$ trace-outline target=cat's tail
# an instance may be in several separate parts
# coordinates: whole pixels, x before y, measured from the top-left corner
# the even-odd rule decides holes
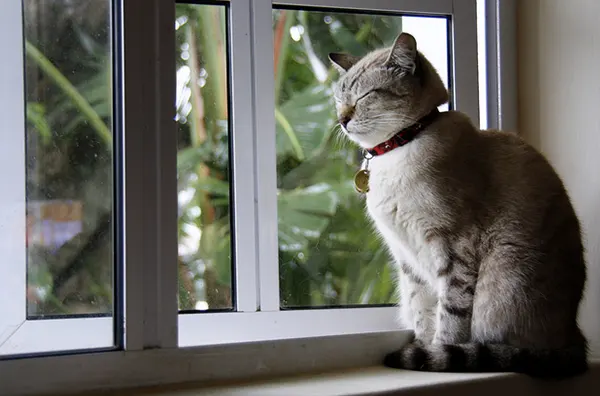
[[[587,355],[587,343],[585,343],[562,349],[549,350],[525,349],[503,344],[484,344],[472,343],[452,345],[421,345],[417,343],[410,344],[398,351],[387,355],[383,363],[389,367],[421,371],[446,372],[513,372],[527,374],[534,377],[557,378],[568,377],[581,374],[588,370]]]

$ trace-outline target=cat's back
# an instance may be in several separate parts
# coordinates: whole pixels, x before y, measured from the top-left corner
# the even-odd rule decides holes
[[[567,196],[564,186],[557,172],[543,154],[516,134],[511,132],[505,132],[491,129],[479,131],[480,154],[486,156],[480,160],[487,162],[491,180],[497,185],[502,188],[506,195],[518,193],[518,195],[541,194],[548,196],[558,194]]]
[[[444,208],[455,219],[468,219],[486,227],[489,235],[505,230],[538,232],[548,226],[569,223],[574,235],[579,232],[578,220],[567,192],[559,175],[543,154],[515,133],[495,130],[479,130],[466,115],[460,112],[446,112],[431,132],[430,153],[425,160],[429,165],[428,177],[421,179],[432,185]]]

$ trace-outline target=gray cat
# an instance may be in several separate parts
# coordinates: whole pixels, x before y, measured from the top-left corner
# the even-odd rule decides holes
[[[399,269],[400,315],[405,326],[415,330],[416,341],[385,357],[384,364],[391,367],[430,371],[515,371],[537,376],[569,376],[587,371],[587,341],[578,327],[577,316],[586,278],[586,269],[579,221],[561,180],[544,156],[514,134],[478,130],[466,115],[456,111],[438,112],[437,107],[448,101],[448,93],[435,69],[419,51],[413,36],[402,32],[391,47],[374,51],[361,58],[343,54],[330,54],[330,59],[341,74],[334,91],[339,122],[345,134],[365,150],[368,167],[357,180],[358,188],[366,193],[367,210],[377,230],[385,241]]]

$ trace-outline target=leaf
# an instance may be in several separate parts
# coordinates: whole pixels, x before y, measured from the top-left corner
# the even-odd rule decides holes
[[[27,119],[34,127],[40,135],[41,139],[44,144],[48,144],[52,138],[51,133],[50,127],[46,119],[45,113],[45,109],[44,105],[40,103],[28,102],[26,112]]]
[[[207,163],[211,161],[211,157],[213,150],[213,146],[210,144],[204,144],[197,147],[188,147],[184,149],[179,149],[177,156],[177,168],[179,176],[184,173],[194,169],[198,164],[203,163]]]
[[[228,182],[215,178],[211,176],[201,176],[193,185],[197,191],[201,191],[219,196],[228,197],[229,195],[230,187]]]
[[[280,208],[291,209],[297,211],[319,215],[332,216],[335,212],[338,204],[338,200],[330,185],[326,184],[322,184],[312,186],[308,188],[280,194],[278,202]]]
[[[335,124],[334,106],[331,89],[321,84],[315,84],[293,96],[279,108],[281,115],[293,129],[304,156],[311,157],[330,133]],[[293,154],[295,150],[290,138],[282,123],[278,120],[276,128],[277,132],[276,140],[278,157]],[[296,153],[296,158],[300,159]]]
[[[303,266],[299,265],[296,261],[298,254],[294,252],[293,254],[283,251],[279,251],[280,265],[279,264],[280,271],[279,275],[280,281],[280,303],[282,308],[308,306],[312,306],[314,301],[311,291],[315,289],[314,285],[318,285],[322,282],[313,281],[310,274]]]
[[[348,28],[339,19],[335,19],[330,25],[330,29],[333,39],[339,47],[344,49],[344,51],[357,56],[362,56],[369,52],[369,49],[359,42],[354,34],[350,32]]]
[[[386,248],[382,246],[373,253],[371,260],[363,263],[362,262],[358,272],[351,277],[351,292],[349,296],[350,300],[364,303],[368,303],[373,293],[373,289],[377,288],[381,282],[380,275],[383,268],[387,266],[386,262],[388,258]],[[390,279],[385,279],[388,283],[392,283]],[[365,284],[372,287],[364,287]]]
[[[229,216],[220,219],[211,224],[205,224],[202,228],[202,234],[198,253],[201,258],[209,265],[216,269],[219,283],[226,285],[231,285],[231,244],[230,239],[231,237],[229,223]]]
[[[88,55],[100,56],[106,52],[105,46],[101,43],[94,39],[82,26],[77,24],[73,24],[73,29],[77,36],[81,44],[81,47],[86,51]]]
[[[373,20],[372,34],[376,36],[380,39],[382,46],[391,46],[396,38],[402,31],[402,17],[389,17],[387,18],[377,18]]]
[[[275,14],[279,16],[276,24],[274,34],[274,60],[276,61],[275,68],[275,89],[274,91],[275,103],[278,103],[282,84],[286,75],[286,62],[288,51],[290,48],[290,29],[296,19],[296,11],[289,9],[287,10],[281,10]]]
[[[331,217],[335,214],[338,203],[337,195],[332,191],[328,185],[320,185],[305,189],[290,191],[292,192],[280,192],[278,199],[278,217],[280,248],[284,250],[299,251],[306,249],[309,240],[314,240],[319,238],[324,229],[328,226]]]
[[[63,127],[60,128],[62,134],[69,134],[75,131],[76,128],[83,126],[88,126],[89,122],[86,117],[78,113],[71,117],[71,121]],[[104,102],[99,102],[98,104],[92,105],[93,110],[101,117],[106,118],[110,117],[112,111],[109,107],[108,103]],[[60,125],[60,123],[55,121],[54,124],[56,125]],[[55,110],[54,114],[58,114]]]
[[[297,160],[305,160],[304,152],[299,142],[292,126],[289,121],[283,113],[276,108],[275,111],[275,118],[277,122],[277,126],[281,128],[285,134],[288,139],[289,145],[296,156]]]
[[[227,227],[227,233],[221,234],[221,237],[217,244],[217,248],[215,254],[214,265],[218,275],[217,280],[223,285],[232,286],[232,266],[231,243],[231,235],[229,232],[229,227]]]
[[[105,123],[91,107],[89,103],[64,75],[56,67],[49,59],[32,44],[28,40],[25,43],[26,56],[30,59],[53,81],[72,102],[75,107],[84,115],[101,140],[109,147],[112,143],[112,133]]]
[[[313,177],[319,170],[328,165],[328,152],[324,150],[304,161],[283,176],[280,182],[280,186],[282,189],[291,190],[300,187],[304,187],[311,184]]]

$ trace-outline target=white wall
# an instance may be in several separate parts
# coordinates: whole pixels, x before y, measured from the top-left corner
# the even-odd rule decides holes
[[[583,225],[586,239],[588,267],[588,279],[586,297],[580,316],[580,322],[590,340],[593,354],[600,357],[600,0],[523,0],[518,2],[519,130],[526,139],[547,155],[565,182]]]

